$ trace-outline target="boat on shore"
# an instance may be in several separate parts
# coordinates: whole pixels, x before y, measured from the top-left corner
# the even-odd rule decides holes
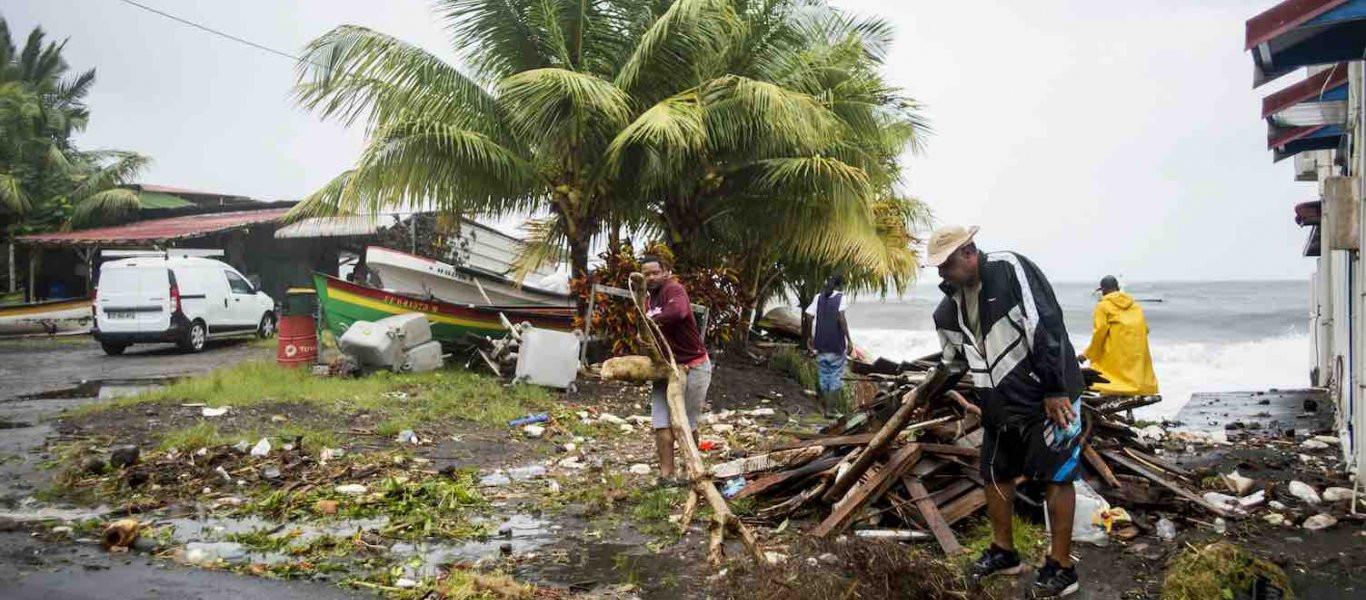
[[[91,300],[87,298],[70,298],[32,303],[0,305],[0,336],[10,335],[71,333],[89,330],[92,321]]]
[[[365,267],[377,276],[381,287],[407,296],[434,299],[456,304],[493,305],[516,304],[537,304],[567,307],[570,303],[569,294],[530,285],[520,285],[501,274],[467,266],[458,266],[400,251],[378,246],[368,246],[365,251]]]
[[[513,324],[527,322],[539,328],[569,331],[573,328],[574,309],[571,305],[551,306],[530,304],[494,305],[483,303],[460,304],[437,299],[415,296],[388,289],[378,289],[349,282],[316,272],[313,278],[324,326],[339,338],[355,321],[374,321],[397,314],[416,312],[425,314],[430,322],[433,338],[447,345],[464,345],[468,335],[501,337],[507,333],[500,316]]]

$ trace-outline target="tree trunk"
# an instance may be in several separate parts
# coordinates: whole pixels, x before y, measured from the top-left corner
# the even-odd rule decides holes
[[[697,203],[690,197],[677,197],[666,201],[663,206],[662,214],[669,247],[674,255],[675,268],[685,270],[707,263],[699,248],[702,236],[702,220],[697,210]]]

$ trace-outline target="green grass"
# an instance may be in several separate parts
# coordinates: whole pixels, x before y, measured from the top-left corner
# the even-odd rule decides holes
[[[1175,600],[1233,599],[1249,592],[1255,580],[1261,576],[1284,591],[1287,599],[1295,598],[1285,573],[1280,567],[1235,544],[1221,541],[1198,548],[1190,547],[1169,562],[1163,584],[1162,600]]]
[[[544,389],[532,386],[505,386],[498,380],[469,372],[449,370],[418,374],[401,374],[378,372],[362,378],[316,377],[303,370],[285,369],[267,361],[253,361],[217,370],[205,376],[185,379],[160,389],[103,403],[72,409],[75,415],[95,413],[113,408],[152,403],[164,404],[203,403],[212,407],[228,406],[239,407],[287,403],[308,404],[324,412],[349,416],[364,412],[394,420],[385,427],[395,433],[414,424],[451,419],[465,420],[491,426],[506,427],[507,422],[530,413],[556,409],[572,419]]]
[[[660,537],[672,537],[678,535],[678,528],[668,520],[675,507],[680,505],[685,495],[685,490],[673,488],[661,488],[637,493],[634,499],[635,503],[631,510],[632,519],[641,532]]]
[[[1013,539],[1016,551],[1020,554],[1021,560],[1033,563],[1041,563],[1049,545],[1048,533],[1039,525],[1015,515],[1013,519]],[[992,529],[989,520],[983,518],[972,525],[960,544],[969,551],[961,556],[960,561],[963,565],[975,559],[989,547],[993,540]]]
[[[785,347],[775,352],[769,360],[769,367],[789,376],[796,381],[805,389],[819,392],[819,371],[815,359],[793,347]],[[837,408],[840,412],[848,412],[851,408],[850,388],[846,386],[841,389],[841,396]]]
[[[164,451],[173,448],[186,452],[193,452],[201,448],[211,447],[226,443],[226,438],[215,424],[200,419],[196,424],[167,432],[160,437],[159,449]]]

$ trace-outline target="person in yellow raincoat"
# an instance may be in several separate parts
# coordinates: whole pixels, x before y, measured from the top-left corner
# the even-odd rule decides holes
[[[1104,294],[1094,310],[1092,339],[1089,345],[1078,357],[1081,361],[1089,360],[1092,367],[1101,373],[1110,383],[1097,383],[1092,387],[1105,395],[1136,396],[1158,395],[1158,387],[1148,343],[1148,328],[1142,308],[1131,296],[1121,291],[1117,279],[1107,275],[1101,281],[1099,292]]]

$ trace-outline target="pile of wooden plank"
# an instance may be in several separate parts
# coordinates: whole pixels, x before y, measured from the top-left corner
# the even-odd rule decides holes
[[[980,476],[979,455],[985,431],[971,402],[971,385],[931,359],[902,364],[895,372],[868,375],[881,381],[881,392],[873,403],[839,420],[820,433],[799,435],[801,441],[774,449],[768,453],[714,466],[711,474],[722,479],[744,476],[745,484],[733,498],[755,498],[758,518],[776,522],[795,517],[814,517],[819,522],[807,532],[818,537],[835,536],[852,529],[863,535],[904,539],[935,539],[948,554],[963,551],[952,527],[985,509],[988,483]],[[1120,415],[1153,399],[1084,398],[1084,479],[1114,506],[1179,510],[1191,505],[1225,517],[1233,516],[1191,491],[1193,474],[1162,458]]]

